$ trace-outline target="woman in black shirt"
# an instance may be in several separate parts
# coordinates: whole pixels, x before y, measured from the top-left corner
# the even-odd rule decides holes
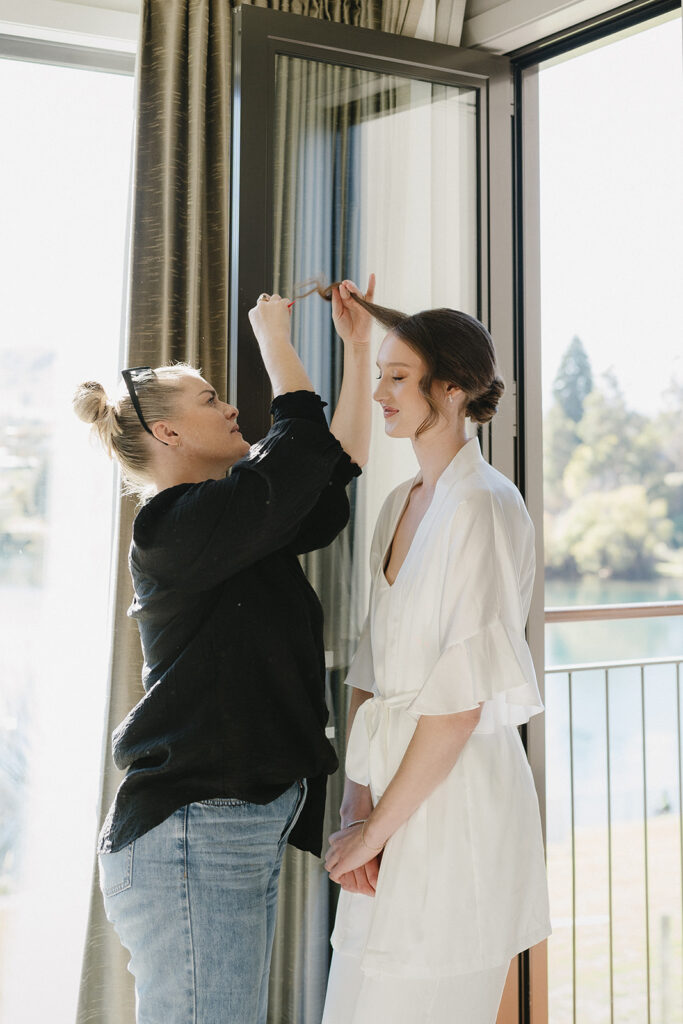
[[[369,316],[351,297],[356,285],[345,281],[333,295],[333,317],[346,351],[341,397],[328,430],[322,404],[289,340],[289,304],[278,296],[262,295],[249,316],[273,390],[273,426],[262,441],[250,448],[239,431],[236,408],[220,401],[212,387],[190,366],[124,371],[128,392],[111,404],[98,383],[81,385],[73,402],[81,418],[94,424],[107,449],[118,458],[131,489],[152,494],[136,516],[129,559],[136,594],[129,613],[138,621],[144,656],[144,695],[113,734],[114,762],[126,773],[99,835],[100,876],[107,914],[131,954],[139,1022],[264,1024],[279,870],[285,842],[320,855],[326,778],[337,766],[335,753],[325,734],[324,667],[321,608],[296,555],[329,544],[347,522],[349,511],[345,488],[367,458],[370,425]]]

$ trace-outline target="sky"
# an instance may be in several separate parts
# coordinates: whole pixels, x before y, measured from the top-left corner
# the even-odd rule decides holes
[[[540,73],[541,294],[544,407],[550,399],[552,383],[562,355],[574,335],[578,335],[589,353],[595,376],[613,367],[630,406],[650,415],[660,407],[662,391],[675,374],[683,382],[683,76],[681,66],[681,17],[544,68]]]

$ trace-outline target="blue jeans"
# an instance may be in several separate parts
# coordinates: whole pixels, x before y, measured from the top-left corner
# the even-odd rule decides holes
[[[272,803],[261,805],[230,799],[199,801],[180,808],[159,825],[120,851],[100,855],[100,880],[106,914],[131,956],[128,968],[135,977],[137,1024],[266,1024],[268,979],[275,924],[278,881],[286,840],[304,803],[306,782],[296,783]]]

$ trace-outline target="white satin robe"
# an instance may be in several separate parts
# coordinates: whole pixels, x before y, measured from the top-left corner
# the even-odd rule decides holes
[[[407,481],[391,492],[380,513],[371,548],[372,583],[369,614],[346,683],[375,694],[357,712],[347,750],[346,773],[351,780],[369,786],[377,803],[398,768],[420,716],[456,713],[483,704],[481,719],[449,775],[388,842],[383,854],[375,898],[341,892],[332,944],[336,950],[358,957],[364,975],[393,975],[405,979],[432,979],[481,971],[501,964],[550,934],[546,876],[538,803],[532,777],[517,727],[543,710],[525,633],[535,565],[533,527],[518,489],[483,459],[475,437],[462,448],[438,479],[433,498],[392,587],[382,571],[399,520],[415,481]]]

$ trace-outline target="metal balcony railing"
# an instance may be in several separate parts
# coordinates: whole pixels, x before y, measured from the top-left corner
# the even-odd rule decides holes
[[[571,887],[570,946],[563,935],[557,948],[571,955],[571,986],[566,976],[556,985],[558,996],[553,997],[551,964],[550,1023],[609,1024],[679,1024],[683,1019],[682,967],[683,949],[683,774],[681,678],[683,659],[683,627],[680,653],[669,657],[549,666],[545,671],[548,705],[569,730],[559,749],[548,749],[549,830],[566,831],[567,795],[569,799],[569,851],[564,838],[552,848],[549,832],[549,869],[553,907],[553,871],[550,856],[556,856],[558,887],[556,902],[567,907],[567,887]],[[545,623],[683,615],[683,602],[545,609]],[[664,811],[659,807],[648,772],[656,765],[661,786],[663,757],[668,788]],[[662,897],[661,865],[678,863],[668,880],[669,894]],[[657,889],[656,906],[660,929],[653,929],[652,885]],[[624,756],[624,720],[629,719],[628,757]],[[603,976],[586,968],[592,960],[605,966]],[[623,877],[637,877],[638,885],[624,887]],[[656,724],[654,736],[648,733],[648,713]],[[606,914],[585,913],[585,907],[606,909]],[[640,776],[636,799],[632,783],[636,771]],[[581,846],[581,864],[577,868],[577,839]],[[566,871],[566,853],[570,853],[570,880]],[[627,935],[623,923],[628,920],[634,935]],[[666,815],[666,836],[662,830],[662,814]],[[586,740],[586,722],[592,731],[590,740]],[[615,877],[615,841],[619,868]],[[628,858],[638,867],[628,872]],[[633,967],[638,947],[638,969]],[[577,727],[577,686],[579,710]]]

